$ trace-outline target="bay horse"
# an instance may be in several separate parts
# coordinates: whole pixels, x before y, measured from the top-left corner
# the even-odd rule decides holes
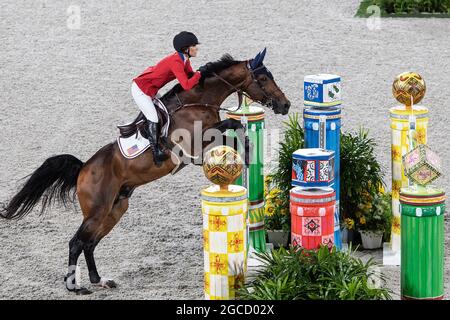
[[[13,196],[11,200],[0,209],[0,217],[7,219],[20,219],[28,213],[41,201],[41,214],[53,203],[57,201],[65,206],[74,202],[77,196],[83,216],[82,223],[69,243],[69,270],[63,281],[67,289],[78,294],[88,294],[92,292],[77,283],[76,276],[77,261],[82,251],[84,253],[91,284],[105,288],[115,288],[117,283],[99,275],[94,258],[94,251],[100,240],[109,233],[128,209],[129,199],[135,188],[168,175],[177,165],[171,156],[157,166],[153,160],[152,153],[149,149],[134,159],[127,159],[122,156],[117,142],[112,142],[103,147],[84,163],[73,155],[63,154],[47,158],[42,165],[31,174],[18,193]],[[188,91],[183,91],[179,83],[160,99],[168,110],[171,120],[168,137],[168,145],[173,147],[176,139],[173,135],[177,129],[183,129],[194,135],[194,121],[201,121],[204,130],[213,128],[223,133],[228,129],[238,130],[243,127],[239,121],[231,119],[221,120],[219,110],[224,100],[233,93],[243,94],[265,106],[270,108],[277,114],[287,114],[291,103],[275,82],[271,73],[263,63],[266,50],[264,49],[252,59],[244,61],[237,61],[227,54],[217,61],[205,64],[206,71],[198,85]],[[208,147],[208,143],[203,143],[201,152]],[[184,148],[192,152],[192,148],[187,143]]]

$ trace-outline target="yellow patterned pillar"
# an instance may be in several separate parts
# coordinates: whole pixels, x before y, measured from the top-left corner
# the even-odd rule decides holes
[[[408,110],[403,106],[392,107],[390,111],[392,138],[391,150],[392,168],[392,205],[393,219],[391,237],[391,247],[392,251],[396,252],[400,251],[400,220],[401,222],[399,195],[401,187],[408,187],[408,178],[404,175],[404,171],[402,163],[402,156],[406,154],[409,150],[410,142],[410,137],[409,130],[411,125],[412,129],[412,146],[414,147],[418,144],[427,144],[427,138],[428,114],[428,108],[416,105]]]
[[[221,190],[219,186],[215,185],[202,190],[201,194],[202,200],[203,228],[204,256],[204,285],[205,299],[210,300],[227,300],[235,298],[235,290],[243,283],[246,270],[247,240],[247,232],[246,223],[248,206],[247,189],[241,186],[235,185],[229,185],[227,190]]]

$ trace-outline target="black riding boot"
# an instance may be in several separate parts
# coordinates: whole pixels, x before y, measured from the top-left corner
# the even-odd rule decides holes
[[[148,139],[150,143],[150,147],[153,153],[153,155],[154,161],[156,165],[160,165],[163,161],[167,160],[168,157],[166,153],[160,149],[158,141],[159,139],[159,124],[151,121],[148,121],[149,124],[148,131],[149,136]]]

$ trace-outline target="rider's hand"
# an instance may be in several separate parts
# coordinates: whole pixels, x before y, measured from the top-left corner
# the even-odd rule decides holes
[[[202,78],[204,78],[206,75],[207,71],[207,67],[205,66],[201,66],[198,70],[198,72],[200,72]]]

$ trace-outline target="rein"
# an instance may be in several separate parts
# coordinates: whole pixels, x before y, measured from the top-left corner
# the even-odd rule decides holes
[[[264,66],[259,67],[253,70],[249,65],[249,61],[247,61],[246,65],[252,76],[252,81],[256,82],[261,89],[264,95],[271,103],[264,103],[261,101],[252,99],[249,95],[240,88],[245,82],[247,80],[244,80],[240,83],[238,85],[234,85],[225,79],[214,72],[213,76],[217,78],[226,84],[238,93],[238,105],[236,109],[232,110],[228,108],[223,108],[219,106],[206,103],[200,104],[202,103],[195,103],[183,104],[177,93],[175,93],[176,98],[179,106],[168,114],[172,115],[179,110],[186,107],[200,106],[201,107],[214,108],[220,111],[227,111],[236,112],[241,108],[243,96],[244,96],[253,101],[261,105],[266,106],[272,106],[272,102],[270,98],[266,93],[263,88],[259,83],[255,76],[255,71],[264,67]]]

